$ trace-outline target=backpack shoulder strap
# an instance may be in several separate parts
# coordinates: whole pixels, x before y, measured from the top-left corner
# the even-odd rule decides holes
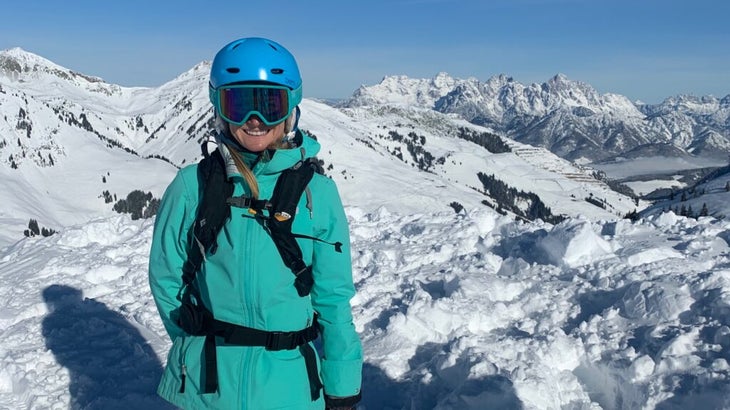
[[[291,230],[298,203],[304,191],[314,174],[314,168],[309,165],[309,161],[301,160],[291,168],[282,172],[277,181],[270,201],[271,207],[269,217],[266,221],[270,234],[281,256],[284,263],[293,273],[296,277],[295,286],[300,296],[308,295],[314,282],[311,270],[303,261],[302,252]]]
[[[337,252],[341,252],[342,243],[330,243],[318,238],[306,235],[292,233],[292,226],[298,203],[304,192],[308,189],[308,185],[315,173],[321,171],[321,165],[316,158],[307,158],[300,161],[292,167],[282,172],[277,181],[271,200],[271,209],[269,217],[266,221],[267,226],[284,263],[292,271],[296,278],[294,284],[300,296],[305,296],[309,294],[314,283],[311,266],[307,266],[303,259],[301,250],[295,238],[303,238],[328,243],[334,246]],[[307,197],[309,202],[310,196],[308,192]]]
[[[202,264],[207,252],[215,253],[217,249],[216,237],[231,214],[230,208],[225,201],[233,195],[233,184],[228,181],[223,157],[217,149],[212,153],[204,156],[198,165],[197,173],[199,188],[199,200],[194,223],[189,232],[189,247],[187,260],[183,266],[183,280],[185,284],[190,284]]]

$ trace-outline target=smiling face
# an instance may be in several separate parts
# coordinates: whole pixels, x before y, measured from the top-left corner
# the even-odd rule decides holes
[[[272,146],[284,136],[285,120],[274,126],[268,126],[261,121],[256,115],[252,115],[245,123],[240,126],[229,124],[230,131],[238,143],[251,152],[260,152]]]

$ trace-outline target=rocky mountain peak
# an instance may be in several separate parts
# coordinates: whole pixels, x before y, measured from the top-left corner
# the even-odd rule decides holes
[[[730,141],[730,96],[720,100],[711,96],[702,97],[678,96],[669,98],[659,105],[635,104],[623,95],[609,93],[601,94],[587,83],[570,79],[561,72],[544,82],[525,85],[504,74],[496,75],[486,80],[453,78],[445,73],[440,73],[433,79],[414,79],[404,76],[387,77],[378,85],[360,88],[344,106],[383,104],[417,105],[444,113],[456,114],[473,123],[486,126],[522,142],[547,148],[565,158],[573,160],[586,159],[593,161],[623,153],[646,144],[673,144],[681,151],[710,155],[726,146],[722,139]],[[700,138],[702,149],[697,149]]]
[[[18,47],[0,51],[0,74],[12,81],[29,81],[44,76],[53,76],[68,81],[75,82],[100,83],[104,81],[100,78],[86,75],[67,69],[31,52],[30,52]]]
[[[414,79],[404,75],[385,76],[378,85],[370,86],[362,86],[357,89],[350,98],[344,101],[340,106],[349,107],[367,106],[381,104],[391,104],[405,106],[414,106],[426,108],[433,108],[435,102],[465,80],[456,80],[445,72],[441,72],[432,78],[426,79]]]

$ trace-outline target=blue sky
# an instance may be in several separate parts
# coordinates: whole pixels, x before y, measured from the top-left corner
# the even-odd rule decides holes
[[[42,56],[62,66],[124,86],[159,86],[201,62],[212,58],[218,49],[235,38],[250,36],[270,37],[288,47],[297,57],[304,80],[305,97],[328,98],[347,97],[361,85],[377,84],[385,75],[406,75],[416,78],[430,78],[442,71],[459,78],[475,77],[484,81],[496,74],[506,74],[523,83],[543,82],[558,73],[589,84],[602,93],[610,92],[655,104],[670,96],[680,94],[724,96],[730,94],[730,1],[721,0],[460,0],[274,1],[155,1],[127,0],[118,2],[33,0],[5,2],[0,8],[0,49],[19,47]]]

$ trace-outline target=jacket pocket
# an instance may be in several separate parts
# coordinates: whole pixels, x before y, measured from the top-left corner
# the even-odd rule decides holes
[[[304,358],[299,348],[290,350],[270,351],[262,350],[256,367],[257,371],[253,378],[252,390],[261,400],[267,404],[266,408],[277,409],[290,408],[307,408],[315,404],[311,397],[309,376]]]

